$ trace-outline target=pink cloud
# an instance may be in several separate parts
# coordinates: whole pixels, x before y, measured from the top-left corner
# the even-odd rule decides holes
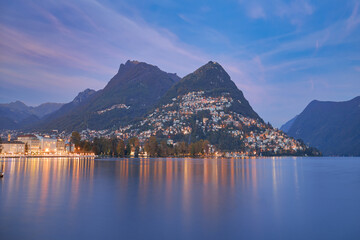
[[[353,9],[352,13],[348,19],[347,20],[347,24],[346,28],[348,32],[349,32],[356,28],[360,22],[360,17],[358,13],[359,6],[359,2],[356,2]]]

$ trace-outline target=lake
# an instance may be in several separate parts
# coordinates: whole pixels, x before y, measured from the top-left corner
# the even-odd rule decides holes
[[[149,159],[86,159],[54,158],[2,159],[0,164],[5,164],[5,177],[0,180],[0,239],[7,239],[360,239],[360,158],[300,158],[284,157],[282,158],[236,159],[173,159],[169,158]]]

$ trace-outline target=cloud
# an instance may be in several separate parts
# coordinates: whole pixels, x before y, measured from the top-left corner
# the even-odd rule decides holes
[[[296,16],[301,16],[312,15],[314,12],[314,8],[311,4],[304,0],[294,0],[296,1],[291,1],[287,3],[280,1],[277,2],[274,7],[275,7],[275,14],[281,17],[293,18]]]
[[[54,73],[43,71],[35,71],[32,69],[23,69],[20,71],[15,71],[12,69],[4,68],[0,68],[0,73],[2,76],[6,76],[2,81],[3,84],[10,85],[14,85],[20,87],[25,87],[29,89],[34,89],[47,91],[48,90],[65,91],[71,88],[81,89],[88,88],[93,88],[98,89],[102,87],[103,83],[95,79],[82,76],[78,76],[62,74]],[[33,78],[28,78],[30,74]]]
[[[102,88],[116,72],[119,65],[129,59],[134,59],[151,63],[169,72],[176,72],[181,75],[187,74],[190,69],[194,69],[207,62],[209,57],[190,46],[179,41],[175,35],[167,30],[149,25],[141,19],[136,17],[132,19],[109,8],[96,1],[82,1],[74,3],[70,2],[47,2],[25,3],[28,10],[38,18],[33,18],[30,23],[20,21],[20,16],[14,15],[8,17],[19,24],[10,24],[0,21],[0,83],[10,85],[27,87],[34,90],[39,88],[50,91],[55,95],[68,94],[65,89],[69,92],[80,91],[87,87]]]
[[[315,87],[314,82],[311,78],[309,81],[310,85],[310,90],[313,91],[314,91]]]
[[[245,9],[248,16],[253,19],[264,19],[272,17],[288,19],[291,24],[296,25],[301,25],[305,17],[313,14],[315,9],[308,1],[304,0],[300,0],[286,1],[280,0],[272,1],[270,5],[268,1],[262,0],[258,0],[250,1],[240,0],[239,2],[242,7],[243,5]]]
[[[265,11],[264,10],[262,6],[257,4],[251,4],[253,5],[249,6],[248,13],[249,16],[254,19],[265,19],[266,17]]]
[[[317,48],[334,46],[349,43],[360,40],[357,38],[350,38],[347,29],[346,31],[347,20],[340,20],[322,29],[305,34],[300,34],[295,38],[284,41],[277,46],[270,50],[262,54],[263,57],[270,57],[279,54],[287,52],[294,52],[312,51]]]
[[[360,22],[360,15],[358,14],[359,6],[359,2],[356,2],[353,8],[353,10],[351,16],[348,18],[346,24],[347,22],[346,28],[348,32],[351,31],[357,27]]]
[[[1,36],[0,48],[4,54],[0,58],[2,64],[7,63],[9,58],[17,59],[21,61],[21,59],[29,59],[36,63],[43,65],[45,64],[49,64],[49,62],[44,63],[44,59],[51,61],[55,64],[59,64],[63,66],[74,67],[88,71],[93,71],[109,73],[114,70],[110,68],[100,64],[98,62],[82,53],[73,49],[69,49],[54,42],[46,44],[39,38],[27,35],[18,30],[4,26],[5,25],[0,24],[0,38]]]

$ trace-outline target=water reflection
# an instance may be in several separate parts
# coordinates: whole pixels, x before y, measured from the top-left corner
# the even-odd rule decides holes
[[[195,195],[201,195],[204,209],[209,210],[214,208],[219,201],[221,191],[225,191],[234,195],[236,188],[251,189],[252,194],[256,198],[258,183],[263,178],[267,178],[266,161],[253,159],[142,159],[123,159],[107,161],[108,160],[57,158],[38,158],[18,159],[14,158],[3,161],[6,170],[5,177],[1,184],[6,184],[6,188],[2,188],[3,199],[8,205],[16,198],[19,191],[26,191],[28,199],[39,209],[38,213],[42,214],[48,202],[61,198],[65,193],[69,194],[69,206],[74,209],[79,203],[79,193],[85,185],[87,193],[91,195],[93,191],[93,183],[94,177],[113,172],[109,177],[114,177],[119,180],[119,188],[126,189],[129,185],[129,181],[138,180],[137,188],[139,200],[139,204],[145,204],[150,194],[148,190],[155,191],[154,196],[161,194],[164,189],[165,205],[169,207],[174,199],[172,194],[174,188],[181,187],[182,197],[182,208],[185,213],[191,213],[192,195],[194,188],[202,190]],[[276,197],[277,188],[282,179],[281,168],[282,161],[272,158],[272,181],[274,197]],[[296,167],[296,161],[294,161],[294,174],[296,184],[298,177]]]
[[[54,232],[62,230],[58,237],[69,238],[69,234],[79,231],[72,225],[81,223],[88,229],[86,233],[80,233],[89,238],[102,237],[96,235],[95,228],[99,225],[108,230],[109,238],[124,234],[130,238],[141,238],[157,229],[164,236],[176,232],[180,238],[194,237],[201,238],[217,238],[231,229],[234,237],[264,238],[261,231],[252,231],[257,227],[274,231],[286,223],[287,216],[303,216],[304,212],[304,159],[294,158],[240,159],[108,159],[30,158],[28,159],[7,159],[2,162],[5,166],[5,177],[0,180],[0,234],[3,226],[19,225],[27,227],[23,232],[10,232],[16,236],[34,231],[42,231],[41,237],[53,237]],[[136,233],[128,231],[141,224],[142,232]],[[46,226],[49,230],[44,232],[41,226]],[[68,233],[63,229],[73,229]]]
[[[74,158],[29,158],[25,159],[11,158],[2,162],[5,168],[5,176],[0,183],[2,187],[1,190],[1,196],[4,206],[10,206],[14,202],[18,201],[19,194],[26,196],[27,202],[24,204],[30,204],[38,215],[44,215],[50,202],[54,202],[62,198],[64,193],[70,193],[70,207],[75,208],[78,203],[79,195],[79,186],[82,179],[92,179],[94,170],[94,161]],[[91,191],[91,180],[88,187]]]

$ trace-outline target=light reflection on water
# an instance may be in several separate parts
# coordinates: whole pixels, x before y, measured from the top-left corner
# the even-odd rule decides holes
[[[347,239],[357,239],[360,235],[360,158],[281,158],[247,159],[109,159],[30,158],[28,159],[8,159],[1,161],[5,166],[5,177],[0,180],[0,235],[2,239],[101,239],[122,237],[122,239],[235,239],[239,238],[264,239],[302,239],[306,238]]]

